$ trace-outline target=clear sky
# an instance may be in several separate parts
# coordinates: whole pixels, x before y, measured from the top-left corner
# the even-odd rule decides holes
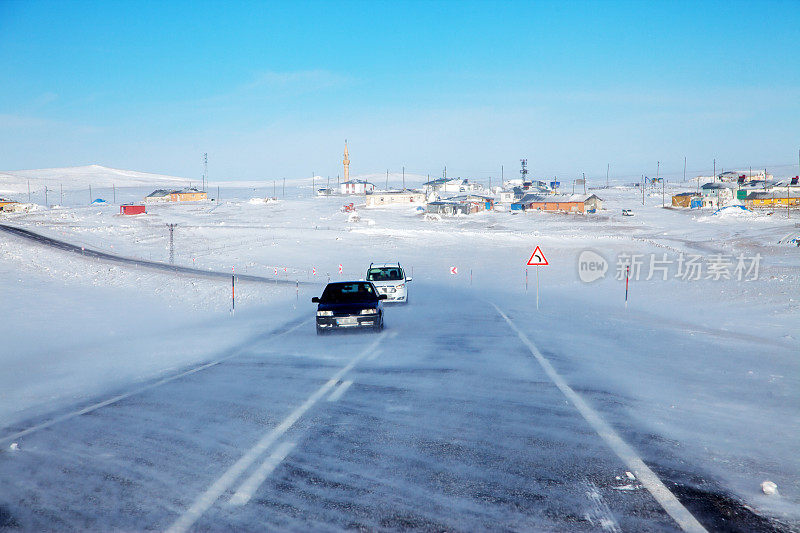
[[[457,2],[159,2],[155,1],[53,2],[0,0],[0,170],[93,164],[191,177],[200,176],[202,152],[208,152],[211,179],[250,179],[340,174],[344,138],[349,139],[352,174],[400,170],[437,176],[447,164],[448,175],[481,178],[517,172],[520,158],[527,157],[533,175],[604,177],[609,162],[614,175],[655,174],[657,160],[668,173],[682,174],[685,155],[690,173],[717,168],[768,166],[779,174],[796,174],[800,133],[800,2]]]

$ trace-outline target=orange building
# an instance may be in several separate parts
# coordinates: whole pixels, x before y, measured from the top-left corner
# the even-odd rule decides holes
[[[175,202],[188,201],[198,201],[207,199],[207,193],[203,191],[200,191],[194,188],[190,188],[177,191],[170,191],[170,197],[171,201]]]
[[[537,210],[557,212],[576,213],[593,213],[602,208],[602,200],[594,194],[588,195],[584,194],[562,195],[532,194],[525,195],[516,205],[520,205],[522,210]]]

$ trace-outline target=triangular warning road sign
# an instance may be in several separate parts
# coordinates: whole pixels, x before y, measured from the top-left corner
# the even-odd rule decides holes
[[[550,265],[541,250],[539,246],[537,245],[534,251],[529,259],[527,263],[528,266],[543,266]]]

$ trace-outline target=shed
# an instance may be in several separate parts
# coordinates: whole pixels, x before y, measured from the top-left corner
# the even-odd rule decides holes
[[[686,192],[677,194],[672,197],[672,207],[697,208],[702,206],[702,199],[700,195],[696,193]]]
[[[146,214],[146,210],[145,205],[141,204],[124,204],[120,206],[120,215],[131,215]]]

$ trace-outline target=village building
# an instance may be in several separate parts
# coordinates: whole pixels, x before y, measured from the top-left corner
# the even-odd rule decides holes
[[[175,202],[194,201],[207,200],[207,193],[204,191],[200,191],[195,188],[188,188],[181,190],[173,191],[170,193],[171,201]]]
[[[788,191],[785,187],[782,189],[778,188],[774,188],[768,191],[755,191],[748,193],[744,200],[744,204],[748,209],[759,208],[777,208],[781,207],[786,208],[796,208],[800,207],[800,190],[789,188]]]
[[[594,194],[571,194],[573,195],[559,194],[546,195],[538,194],[527,194],[518,201],[512,204],[512,210],[537,210],[557,212],[578,213],[593,213],[602,208],[602,199]]]
[[[702,207],[702,198],[700,194],[693,192],[684,192],[672,196],[672,207],[693,208],[698,208]]]
[[[375,187],[373,184],[363,180],[356,180],[348,180],[340,184],[340,194],[345,195],[363,195],[373,191]]]
[[[457,178],[441,178],[429,181],[423,184],[426,189],[430,193],[437,193],[441,194],[454,193],[465,193],[483,190],[483,186],[478,183],[471,182],[467,179]]]
[[[517,192],[514,190],[501,190],[497,195],[497,199],[498,203],[510,204],[521,198],[521,195],[518,196]]]
[[[701,186],[702,206],[705,208],[718,208],[730,204],[733,199],[733,190],[735,184],[715,182],[707,183]]]
[[[388,191],[373,191],[366,194],[366,207],[379,207],[393,205],[424,205],[426,198],[424,192],[413,190],[392,190]]]
[[[145,197],[144,201],[150,203],[171,202],[170,190],[159,189],[154,191]]]
[[[207,193],[194,188],[187,188],[180,190],[168,190],[160,189],[153,192],[145,197],[144,201],[148,203],[175,202],[195,201],[206,200],[207,198]]]
[[[478,212],[484,210],[488,211],[494,209],[494,198],[488,196],[472,194],[468,194],[448,198],[445,200],[454,201],[461,203],[466,203],[475,205],[477,209],[473,212]]]
[[[800,190],[800,176],[796,176],[779,180],[774,183],[774,187],[781,189],[786,190],[787,188],[796,190]]]
[[[475,195],[464,195],[431,202],[426,205],[426,213],[449,216],[460,215],[468,215],[490,210],[494,209],[494,199],[490,197]]]
[[[9,212],[14,211],[16,206],[13,204],[18,204],[18,202],[11,200],[0,198],[0,211],[4,211]]]

